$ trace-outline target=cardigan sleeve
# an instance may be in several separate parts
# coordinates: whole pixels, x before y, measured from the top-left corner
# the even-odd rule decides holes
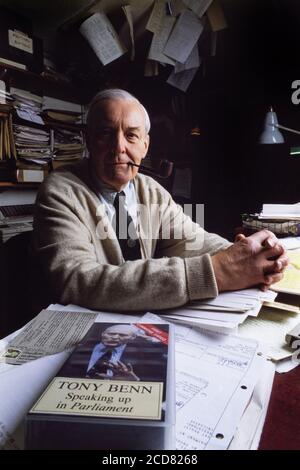
[[[100,261],[90,228],[78,210],[76,196],[69,185],[47,184],[41,188],[37,201],[34,223],[34,251],[53,302],[70,303],[97,310],[121,311],[131,311],[172,308],[183,305],[190,300],[213,297],[218,294],[217,286],[211,262],[210,254],[228,246],[228,242],[215,235],[210,235],[195,226],[172,201],[169,205],[175,212],[171,224],[171,231],[181,224],[186,225],[185,240],[158,240],[159,257],[118,263],[109,262],[107,257]],[[195,244],[195,232],[203,242],[202,245]],[[114,248],[107,243],[107,250]],[[103,243],[100,239],[97,243]]]

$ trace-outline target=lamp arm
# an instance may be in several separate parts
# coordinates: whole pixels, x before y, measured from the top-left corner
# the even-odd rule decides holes
[[[291,133],[300,134],[300,131],[298,131],[294,129],[283,126],[279,124],[275,124],[274,127],[275,127],[291,132]]]

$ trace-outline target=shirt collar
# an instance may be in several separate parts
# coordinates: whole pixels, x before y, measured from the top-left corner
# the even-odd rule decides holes
[[[102,181],[93,173],[92,172],[92,177],[95,188],[105,199],[107,202],[113,205],[115,197],[117,193],[117,191],[109,187]],[[130,191],[131,192],[134,186],[133,187],[133,182],[132,180],[127,183],[127,185],[122,190],[125,194],[125,195],[126,200],[130,195]]]

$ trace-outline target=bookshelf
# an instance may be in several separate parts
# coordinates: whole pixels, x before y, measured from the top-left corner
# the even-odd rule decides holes
[[[74,122],[56,121],[48,118],[42,107],[44,97],[53,101],[60,100],[77,106],[78,116],[83,113],[85,104],[87,101],[82,92],[70,82],[58,80],[26,70],[19,69],[13,66],[0,63],[0,79],[5,83],[6,91],[19,90],[27,92],[41,98],[41,108],[37,111],[37,115],[42,115],[44,124],[30,121],[23,119],[17,109],[21,110],[19,98],[14,95],[14,102],[7,116],[12,116],[13,126],[9,127],[14,148],[17,144],[17,152],[3,150],[0,165],[0,188],[8,188],[31,184],[36,185],[39,178],[41,182],[47,172],[53,169],[52,161],[56,158],[56,154],[60,152],[60,158],[68,159],[66,148],[58,151],[59,143],[56,147],[56,135],[60,132],[61,137],[65,132],[65,143],[71,143],[75,141],[83,147],[85,126]],[[38,142],[38,137],[27,145],[25,140],[18,147],[18,133],[29,132],[31,128],[33,134],[48,136],[47,147],[40,138],[41,146],[39,151],[35,150]],[[28,158],[38,158],[38,153],[49,163],[42,165],[41,159],[37,166]],[[83,156],[83,148],[76,150]],[[69,163],[72,158],[69,150]],[[36,171],[42,171],[39,175]],[[73,154],[77,153],[74,149]]]

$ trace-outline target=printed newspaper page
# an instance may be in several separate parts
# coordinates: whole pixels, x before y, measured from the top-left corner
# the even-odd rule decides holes
[[[20,333],[9,342],[5,349],[0,352],[0,362],[5,362],[11,364],[22,364],[41,357],[57,353],[74,346],[81,340],[94,322],[98,314],[93,312],[76,312],[60,311],[42,310]]]

